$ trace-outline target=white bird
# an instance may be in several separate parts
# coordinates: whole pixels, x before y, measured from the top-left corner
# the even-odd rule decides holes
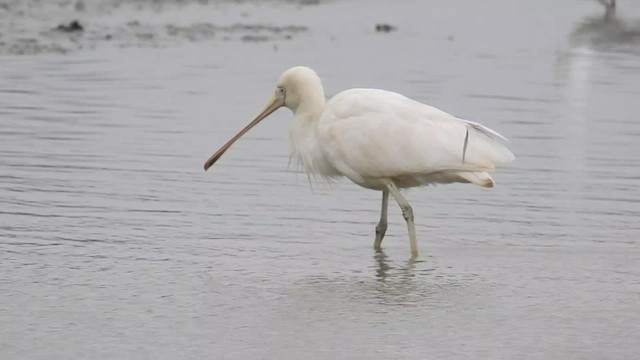
[[[376,89],[353,89],[342,91],[326,103],[321,79],[311,68],[299,66],[286,70],[278,80],[274,95],[262,112],[210,157],[204,164],[205,171],[216,162],[235,141],[274,111],[283,106],[293,111],[294,119],[290,133],[292,156],[300,162],[308,173],[327,178],[346,177],[362,187],[382,192],[381,217],[375,229],[374,249],[379,250],[387,228],[387,206],[390,193],[400,207],[408,228],[411,252],[414,257],[418,255],[413,210],[399,189],[439,183],[470,183],[485,187],[494,187],[494,182],[489,173],[496,165],[513,161],[515,157],[506,145],[507,141],[502,135],[478,123],[457,118],[436,108],[417,102],[397,93]]]

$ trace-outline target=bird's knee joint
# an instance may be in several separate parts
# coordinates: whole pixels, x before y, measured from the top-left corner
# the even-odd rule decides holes
[[[413,221],[413,211],[410,205],[402,205],[401,208],[403,216],[406,221]]]
[[[387,224],[385,223],[380,223],[376,226],[375,230],[377,235],[384,235],[387,229]]]

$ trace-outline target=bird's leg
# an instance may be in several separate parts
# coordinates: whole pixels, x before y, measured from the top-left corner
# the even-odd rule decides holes
[[[398,189],[393,182],[389,182],[386,186],[390,193],[394,198],[400,207],[402,211],[403,216],[407,223],[411,252],[414,257],[418,255],[418,250],[417,245],[413,211],[411,206]]]
[[[375,229],[375,234],[374,249],[378,251],[381,250],[381,244],[387,229],[387,218],[388,200],[389,192],[386,188],[382,192],[382,196],[381,215],[380,220]]]

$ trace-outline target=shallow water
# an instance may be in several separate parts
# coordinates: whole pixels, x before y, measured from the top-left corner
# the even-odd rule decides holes
[[[363,1],[210,3],[141,2],[137,12],[114,5],[104,13],[87,0],[86,21],[102,25],[72,40],[50,36],[45,30],[70,19],[64,10],[22,14],[37,46],[19,52],[23,28],[5,32],[0,68],[0,354],[3,359],[97,358],[184,359],[425,359],[631,359],[640,351],[640,228],[639,151],[640,121],[634,107],[640,95],[640,1],[620,1],[617,17],[608,19],[596,1],[470,1],[454,2],[367,2]],[[288,129],[292,114],[281,109],[234,146],[207,174],[201,170],[204,160],[261,109],[281,71],[297,63],[313,67],[322,76],[328,96],[348,87],[376,87],[394,90],[462,117],[482,122],[509,137],[518,161],[495,172],[496,188],[487,190],[463,184],[410,190],[407,195],[415,210],[421,258],[410,262],[406,228],[399,210],[391,206],[384,254],[371,250],[381,195],[346,182],[309,185],[307,177],[288,164]],[[193,32],[244,23],[241,33],[230,36],[167,36],[166,28],[179,23]],[[128,21],[136,21],[161,40],[132,42]],[[376,23],[397,25],[396,32],[375,33]],[[305,29],[286,36],[263,28],[292,28]],[[110,30],[123,36],[102,40]]]

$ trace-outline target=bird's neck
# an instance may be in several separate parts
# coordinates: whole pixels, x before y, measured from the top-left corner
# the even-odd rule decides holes
[[[318,138],[318,126],[319,120],[322,114],[323,107],[315,107],[311,108],[306,108],[304,112],[299,109],[295,113],[293,122],[291,126],[290,133],[291,155],[296,165],[302,165],[308,174],[312,174],[315,179],[316,174],[322,177],[330,177],[334,175],[335,171],[330,166],[324,157]]]
[[[299,110],[294,113],[294,120],[291,126],[290,132],[291,154],[297,165],[302,165],[307,173],[316,173],[315,158],[319,151],[317,141],[317,126],[319,115],[316,109],[308,109],[304,112]]]
[[[294,111],[294,120],[290,130],[291,154],[296,163],[302,165],[307,173],[323,176],[331,176],[333,172],[324,156],[318,140],[318,124],[324,110],[326,102],[322,86],[319,83],[318,86],[313,86],[307,87],[300,98],[300,102]]]
[[[301,120],[313,122],[317,122],[324,109],[326,102],[324,92],[322,87],[319,83],[318,86],[311,86],[305,89],[300,96],[297,107],[293,110],[296,120],[300,119]]]

